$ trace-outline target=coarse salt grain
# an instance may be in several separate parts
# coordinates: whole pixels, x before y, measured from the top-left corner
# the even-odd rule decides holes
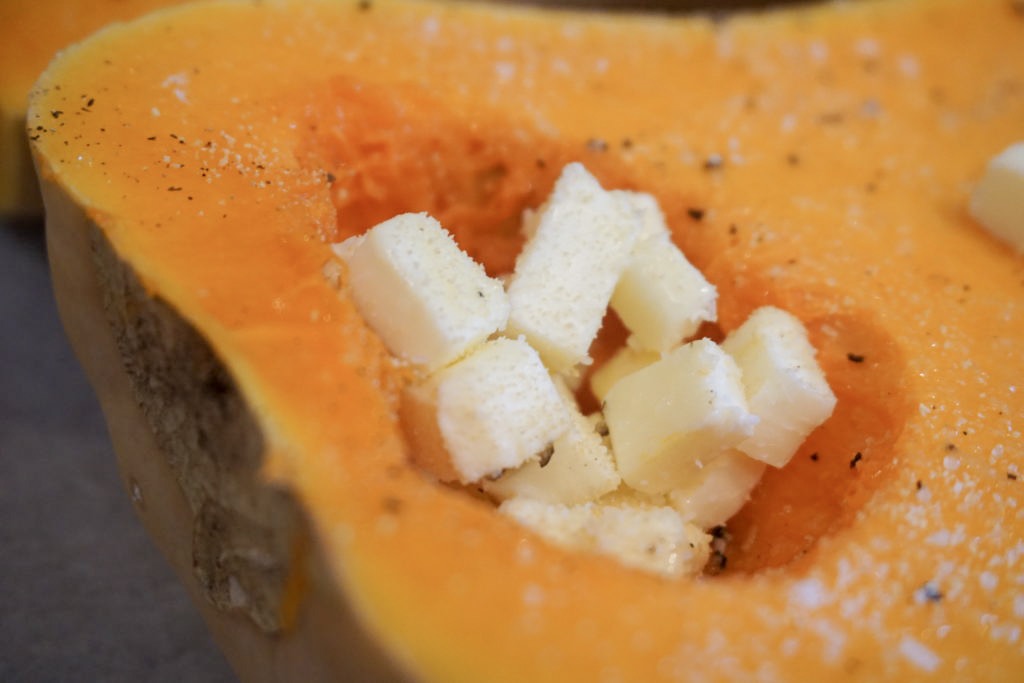
[[[809,609],[815,609],[824,605],[828,600],[828,595],[823,585],[820,580],[813,578],[808,578],[795,583],[790,590],[790,601],[796,604]]]
[[[941,660],[938,655],[925,645],[919,641],[909,636],[904,636],[901,640],[899,646],[899,652],[911,663],[922,670],[930,672],[935,670],[941,662]]]

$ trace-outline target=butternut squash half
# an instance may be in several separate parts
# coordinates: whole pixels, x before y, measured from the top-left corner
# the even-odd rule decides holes
[[[63,321],[104,405],[127,488],[143,521],[191,591],[220,644],[244,680],[407,679],[440,681],[881,680],[1015,680],[1024,669],[1024,260],[968,219],[967,196],[989,157],[1024,135],[1024,15],[1015,0],[910,0],[830,5],[723,20],[572,13],[442,1],[211,2],[167,10],[103,31],[62,54],[38,80],[27,122],[45,202],[54,279]],[[626,569],[611,560],[552,548],[464,491],[437,485],[413,468],[396,418],[397,396],[408,378],[357,314],[340,277],[331,277],[329,245],[402,211],[430,211],[493,275],[508,270],[520,245],[519,214],[542,200],[564,162],[582,161],[609,187],[642,189],[660,198],[677,243],[720,290],[720,326],[727,332],[759,305],[779,305],[804,321],[839,402],[833,416],[809,438],[789,467],[768,474],[749,503],[728,525],[724,572],[695,580],[669,581]],[[610,319],[594,352],[597,359],[622,333]]]

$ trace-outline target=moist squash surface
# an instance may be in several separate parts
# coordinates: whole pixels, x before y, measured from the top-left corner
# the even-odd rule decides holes
[[[1024,135],[1024,18],[1019,2],[911,0],[827,6],[717,20],[591,14],[397,0],[382,2],[221,2],[170,10],[103,31],[57,58],[35,87],[27,121],[46,203],[52,263],[63,319],[106,409],[126,481],[144,521],[185,579],[234,665],[245,678],[305,677],[287,650],[305,638],[303,667],[324,660],[320,675],[405,676],[426,680],[1014,680],[1024,669],[1024,440],[1024,261],[967,218],[968,191],[989,157]],[[788,468],[770,472],[729,528],[728,565],[719,576],[672,582],[628,570],[610,560],[553,549],[466,493],[436,485],[412,469],[396,416],[398,391],[409,378],[357,315],[343,285],[324,273],[329,244],[402,211],[430,211],[493,275],[509,270],[520,245],[518,213],[543,199],[564,162],[583,161],[609,187],[638,188],[658,196],[678,244],[720,290],[720,326],[729,331],[759,305],[780,305],[804,321],[839,403],[833,416],[809,438]],[[599,360],[621,333],[612,319],[594,351]]]
[[[38,191],[32,172],[30,155],[23,132],[28,95],[34,82],[58,50],[111,22],[136,17],[148,11],[173,4],[179,4],[184,0],[48,0],[44,3],[27,0],[5,0],[0,6],[0,215],[37,215],[41,209]]]

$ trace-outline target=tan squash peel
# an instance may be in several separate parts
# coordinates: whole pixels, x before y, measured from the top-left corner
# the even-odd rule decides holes
[[[141,516],[194,593],[227,656],[245,679],[407,675],[422,680],[904,680],[911,678],[1010,680],[1024,667],[1018,467],[1021,463],[1024,262],[971,223],[964,208],[970,185],[990,155],[1024,133],[1024,25],[1008,1],[920,0],[835,6],[739,17],[718,25],[698,19],[649,19],[396,0],[376,3],[217,3],[162,12],[103,32],[62,55],[36,85],[28,121],[46,202],[55,280],[65,325],[105,405],[126,480],[139,486]],[[404,377],[354,311],[320,274],[331,242],[406,209],[431,212],[494,273],[507,270],[519,239],[514,227],[521,208],[538,204],[564,161],[582,159],[607,186],[640,188],[658,196],[679,244],[719,289],[722,329],[732,329],[756,306],[775,303],[805,322],[840,404],[784,471],[770,473],[731,527],[728,571],[714,579],[667,583],[603,559],[553,550],[462,492],[436,487],[410,469],[394,413]],[[192,574],[194,554],[214,533],[201,524],[187,480],[178,484],[133,397],[148,395],[175,417],[153,423],[180,437],[189,421],[212,420],[208,405],[163,403],[181,389],[146,364],[133,390],[115,343],[154,306],[166,314],[169,347],[178,331],[210,349],[229,379],[211,388],[237,392],[264,444],[259,470],[231,465],[216,451],[194,487],[253,523],[233,541],[244,548],[266,547],[278,580],[252,580],[244,607],[227,592],[229,609]],[[140,282],[128,304],[106,293],[114,336],[103,311],[103,288],[124,267]],[[295,514],[294,526],[253,510],[268,495]]]

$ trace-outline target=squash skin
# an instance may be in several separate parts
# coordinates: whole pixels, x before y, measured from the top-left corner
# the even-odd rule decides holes
[[[176,315],[164,308],[161,302],[138,297],[129,301],[122,290],[139,294],[130,268],[116,258],[98,227],[74,204],[45,184],[42,191],[47,208],[47,244],[58,308],[67,333],[75,342],[75,351],[101,402],[124,483],[138,517],[181,579],[217,643],[242,681],[401,680],[405,679],[365,636],[331,583],[315,552],[310,550],[301,524],[288,528],[288,537],[304,555],[301,570],[304,580],[324,582],[313,590],[318,599],[282,609],[280,614],[253,618],[249,609],[217,601],[196,574],[196,549],[203,547],[220,550],[224,528],[252,529],[252,519],[228,519],[226,524],[208,525],[187,494],[211,486],[226,501],[272,490],[244,474],[246,467],[213,472],[217,462],[206,453],[207,467],[173,468],[166,438],[179,435],[175,429],[160,428],[142,407],[148,399],[140,394],[140,383],[125,370],[123,348],[115,331],[125,326],[112,318],[133,309],[133,320],[162,318],[162,329],[173,337],[193,334]],[[221,368],[209,348],[194,340],[188,352]],[[239,579],[248,571],[260,580],[259,566],[235,567]],[[282,593],[273,607],[296,597]],[[288,556],[276,559],[291,566],[297,558]],[[349,643],[351,650],[338,650],[338,642]],[[230,385],[217,394],[238,392]],[[135,364],[137,373],[153,371]],[[268,525],[275,523],[272,518],[261,520]]]
[[[934,577],[936,558],[925,546],[951,521],[979,542],[956,562],[973,573],[1011,547],[989,534],[998,520],[1008,538],[1020,537],[1021,523],[1010,508],[981,499],[970,516],[953,508],[957,467],[986,475],[969,486],[991,495],[1012,495],[1005,473],[984,471],[1017,463],[1020,436],[1003,439],[1009,460],[995,461],[997,419],[972,421],[966,445],[957,446],[956,421],[935,416],[960,411],[936,398],[938,390],[966,390],[936,369],[937,380],[918,376],[936,361],[971,360],[988,376],[1005,376],[979,353],[999,347],[1009,378],[1023,366],[1011,343],[1022,335],[1011,323],[1020,306],[1020,261],[966,223],[950,202],[919,217],[942,235],[938,244],[917,243],[908,262],[925,282],[899,281],[919,295],[937,295],[969,275],[973,297],[947,321],[961,347],[920,361],[912,354],[929,334],[899,329],[895,307],[885,305],[876,286],[844,291],[856,316],[826,305],[836,294],[813,264],[789,279],[766,275],[769,266],[787,263],[778,244],[758,252],[729,238],[679,227],[690,203],[704,200],[728,215],[730,201],[746,200],[741,209],[764,201],[755,188],[748,194],[669,167],[695,189],[675,189],[640,160],[593,158],[603,178],[653,189],[665,200],[679,240],[691,247],[730,296],[722,315],[724,327],[734,325],[758,297],[780,297],[811,319],[831,377],[840,380],[851,444],[862,426],[875,438],[855,475],[870,480],[847,495],[835,517],[823,519],[824,537],[799,555],[759,561],[787,569],[671,587],[592,558],[571,556],[543,546],[472,501],[432,487],[402,466],[404,450],[395,433],[389,398],[402,379],[344,301],[334,301],[302,275],[319,268],[319,252],[298,248],[286,229],[309,236],[309,225],[331,226],[315,199],[297,207],[299,216],[271,226],[281,243],[283,276],[266,274],[273,287],[245,279],[254,292],[217,292],[215,279],[202,254],[159,253],[156,225],[181,227],[179,204],[160,205],[152,221],[137,211],[160,196],[155,190],[121,201],[90,176],[60,161],[59,142],[73,136],[58,133],[35,142],[52,234],[81,232],[74,207],[102,232],[151,293],[164,299],[205,338],[233,375],[265,436],[267,479],[287,486],[309,518],[311,546],[322,551],[324,581],[311,583],[304,605],[316,605],[321,591],[351,602],[359,622],[395,661],[427,680],[594,679],[602,674],[645,680],[774,672],[789,679],[891,679],[923,675],[913,657],[920,642],[938,657],[934,675],[1010,681],[1022,663],[1020,647],[997,637],[993,627],[1015,625],[1012,564],[991,568],[1000,590],[992,595],[954,572],[939,579],[951,586],[942,606],[915,603],[915,589]],[[506,19],[525,35],[534,22],[566,22],[597,34],[662,35],[642,22],[614,28],[600,19],[441,6],[445,24],[493,30]],[[983,129],[969,126],[965,138],[982,144],[958,161],[980,166],[985,150],[1019,131],[1020,100],[1009,97]],[[310,396],[325,398],[324,383],[350,393],[340,407],[360,406],[366,423],[358,429],[309,419]],[[386,3],[370,26],[400,34],[433,11],[425,5]],[[43,79],[33,112],[40,122],[60,96],[47,89],[75,72],[71,57]],[[856,375],[841,354],[865,348],[876,372],[893,371],[889,384]],[[593,131],[627,132],[637,121],[596,110],[585,119]],[[982,407],[1007,414],[1021,413],[1019,394],[1000,386]],[[465,236],[499,268],[511,238],[478,241],[469,230]],[[340,321],[346,348],[306,319],[313,308]],[[859,628],[842,620],[867,598],[881,623]],[[785,25],[789,14],[739,24],[735,33],[755,41],[760,26]],[[80,329],[102,321],[94,307],[80,325],[67,325],[78,349],[89,348]],[[356,354],[339,369],[316,374],[317,362],[336,352]],[[952,246],[967,262],[948,266],[953,275],[924,269],[940,261]],[[965,181],[966,172],[951,163],[940,171],[943,190]],[[872,252],[854,231],[839,242],[857,258]],[[210,251],[223,263],[234,243],[209,233]],[[146,27],[200,19],[184,11],[147,20]],[[943,507],[918,506],[915,481],[920,480]],[[556,158],[569,144],[538,136],[538,147]],[[250,305],[249,317],[276,329],[250,330],[237,310]],[[959,332],[983,324],[998,344]],[[289,204],[284,193],[253,196],[273,207]],[[707,26],[679,23],[680,35],[701,37]],[[193,177],[165,168],[169,179],[161,192]],[[260,261],[262,244],[240,247],[240,255]],[[902,398],[876,403],[870,394],[882,388]],[[472,112],[488,124],[502,120],[483,106]],[[922,3],[906,3],[903,9],[864,12],[926,12]],[[91,377],[119,364],[109,352]],[[592,603],[594,594],[619,607],[613,614]],[[324,186],[305,181],[298,187],[316,198]],[[263,141],[287,141],[288,135],[262,129]],[[358,493],[363,488],[383,495],[377,507]],[[906,535],[907,548],[893,548],[893,528]],[[788,238],[802,240],[801,227],[782,223]],[[430,560],[430,552],[461,559],[459,565]],[[958,3],[942,2],[936,12],[955,16]],[[218,206],[210,193],[195,198],[206,210]],[[232,220],[256,219],[259,214],[240,207]],[[67,320],[79,309],[73,299],[60,307]],[[996,17],[996,2],[977,10],[991,21]],[[478,577],[478,586],[457,582],[459,572]],[[830,438],[811,443],[833,445],[842,428],[834,426]],[[82,50],[122,35],[112,30]],[[444,609],[457,599],[475,610]],[[857,558],[889,558],[873,568]],[[707,222],[726,229],[729,219],[708,217]],[[285,293],[283,307],[274,305],[274,288]],[[755,500],[751,509],[769,510],[772,503]],[[508,200],[510,207],[529,196],[525,191]],[[710,616],[677,622],[692,611]],[[112,415],[112,425],[139,419]],[[191,290],[207,287],[210,303]],[[138,121],[137,111],[113,120]],[[181,554],[181,535],[168,545]],[[351,72],[373,84],[377,76]],[[1010,321],[988,321],[999,311]],[[171,527],[193,520],[187,513]],[[546,112],[557,119],[558,102]],[[274,362],[292,352],[291,363]]]

